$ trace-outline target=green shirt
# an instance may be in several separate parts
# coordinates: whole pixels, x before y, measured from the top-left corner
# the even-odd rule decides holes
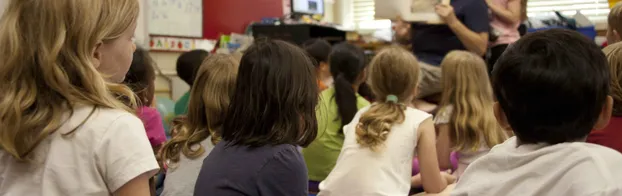
[[[190,92],[188,90],[175,104],[175,109],[174,107],[175,116],[184,115],[188,114],[187,113],[189,100],[190,96]]]
[[[307,164],[309,180],[316,181],[321,181],[325,179],[331,171],[335,165],[341,150],[344,140],[344,134],[339,132],[342,127],[342,122],[338,118],[338,111],[337,104],[334,98],[335,90],[334,88],[330,88],[323,91],[320,96],[320,102],[316,111],[318,126],[318,132],[317,137],[307,148],[303,149],[303,155]],[[371,104],[368,101],[358,94],[356,94],[357,100],[357,108],[360,109]]]

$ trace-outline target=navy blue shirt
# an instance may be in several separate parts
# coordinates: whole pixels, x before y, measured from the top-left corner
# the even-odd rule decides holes
[[[230,146],[227,142],[223,141],[216,145],[204,161],[195,186],[194,196],[304,196],[308,196],[308,181],[306,165],[302,156],[294,145],[285,144],[281,145],[252,148],[245,146]]]
[[[413,53],[417,56],[419,60],[432,65],[439,65],[446,54],[453,50],[467,50],[451,29],[446,25],[436,25],[419,23],[415,23],[411,25],[412,27],[412,43]],[[469,29],[477,33],[488,32],[490,20],[489,19],[488,6],[484,0],[452,0],[451,4],[454,8],[455,13],[458,19]]]

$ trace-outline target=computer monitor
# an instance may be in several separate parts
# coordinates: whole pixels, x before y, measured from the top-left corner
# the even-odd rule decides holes
[[[324,13],[324,0],[292,0],[291,4],[293,13],[296,14],[323,15]]]

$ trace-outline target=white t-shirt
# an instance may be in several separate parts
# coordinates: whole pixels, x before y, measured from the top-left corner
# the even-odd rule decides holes
[[[622,196],[622,154],[614,150],[598,145],[581,142],[564,143],[550,146],[542,144],[517,145],[517,137],[513,137],[502,144],[496,146],[486,155],[477,160],[470,165],[462,176],[456,187],[450,195],[455,196],[554,196]]]
[[[412,162],[415,152],[415,148],[417,144],[418,126],[425,120],[431,117],[428,113],[411,108],[405,110],[405,119],[403,123],[393,125],[387,139],[382,147],[376,152],[366,147],[362,147],[357,143],[355,129],[359,121],[360,116],[370,108],[370,105],[360,110],[356,115],[350,124],[344,126],[345,141],[335,167],[324,181],[321,182],[319,186],[320,192],[317,196],[340,196],[353,195],[368,196],[407,195],[410,189]]]
[[[10,155],[4,151],[0,150],[0,195],[15,196],[36,196],[40,195],[51,196],[108,196],[129,181],[142,174],[154,175],[159,168],[142,123],[137,117],[124,111],[113,109],[97,109],[89,119],[72,134],[66,136],[60,135],[69,132],[85,120],[92,110],[92,106],[76,107],[73,115],[55,132],[49,136],[38,145],[33,152],[32,161],[28,163],[18,162]]]
[[[205,149],[204,153],[200,156],[194,159],[190,159],[186,157],[183,153],[180,156],[179,162],[171,165],[169,165],[164,183],[164,188],[161,196],[192,196],[194,192],[194,188],[200,171],[204,160],[209,154],[213,150],[214,146],[211,141],[211,137],[209,137],[199,143]]]

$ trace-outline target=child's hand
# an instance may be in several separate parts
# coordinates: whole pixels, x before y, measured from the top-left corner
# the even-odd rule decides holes
[[[456,181],[456,177],[451,174],[451,170],[449,170],[441,172],[441,176],[446,180],[447,184],[451,184],[455,182]]]

